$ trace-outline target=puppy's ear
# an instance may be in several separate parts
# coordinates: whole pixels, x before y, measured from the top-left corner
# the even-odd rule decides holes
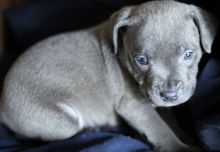
[[[202,47],[205,52],[210,53],[211,53],[211,50],[212,44],[214,40],[215,36],[217,32],[217,21],[214,16],[210,14],[204,10],[195,6],[191,6],[192,9],[191,14],[195,23],[196,27],[197,26],[200,36],[200,42]]]
[[[125,7],[116,12],[112,15],[110,19],[111,23],[112,38],[114,49],[114,53],[116,54],[118,53],[119,45],[118,47],[119,43],[118,43],[119,41],[119,33],[120,29],[122,29],[124,27],[130,26],[132,25],[134,21],[131,16],[132,12],[132,11],[135,6],[130,6],[132,7]]]

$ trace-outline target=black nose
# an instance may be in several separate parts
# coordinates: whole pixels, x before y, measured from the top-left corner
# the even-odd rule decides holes
[[[176,90],[172,90],[168,91],[164,91],[160,93],[161,98],[165,101],[174,101],[178,99],[179,98],[178,91]]]

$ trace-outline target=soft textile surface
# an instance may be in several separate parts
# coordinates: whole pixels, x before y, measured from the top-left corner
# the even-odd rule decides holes
[[[5,74],[12,63],[23,50],[39,40],[48,36],[65,31],[76,30],[96,24],[104,20],[115,10],[125,5],[139,3],[143,1],[121,0],[114,1],[108,0],[93,0],[95,1],[85,0],[76,1],[72,0],[29,0],[29,2],[24,5],[6,10],[4,15],[6,26],[6,47],[7,51],[5,56],[0,61],[0,82],[2,83]],[[176,112],[180,121],[179,122],[182,128],[198,137],[198,141],[205,150],[216,151],[220,151],[220,69],[219,42],[219,38],[217,37],[213,50],[214,51],[212,55],[204,55],[205,59],[201,62],[201,66],[197,88],[195,94],[190,101],[186,104],[173,108]],[[23,151],[43,152],[50,151],[54,152],[59,151],[78,151],[82,150],[89,152],[97,151],[106,152],[113,152],[118,151],[122,152],[147,151],[149,150],[147,145],[135,139],[127,137],[120,132],[105,131],[93,132],[85,132],[68,140],[55,143],[47,143],[37,140],[34,141],[26,138],[22,138],[10,131],[4,126],[0,126],[0,152]],[[220,2],[216,1],[208,2],[204,0],[179,0],[190,3],[193,2],[217,13],[220,9]]]
[[[56,152],[75,152],[79,151],[84,152],[149,152],[151,151],[148,146],[140,141],[124,135],[118,132],[112,131],[100,131],[88,132],[82,133],[70,139],[57,142],[49,143],[43,142],[39,140],[32,140],[25,138],[23,138],[15,134],[3,126],[0,126],[0,152]]]
[[[220,151],[220,57],[213,57],[213,58],[209,60],[207,64],[205,66],[198,80],[197,91],[196,89],[195,95],[191,100],[190,104],[192,112],[193,118],[200,141],[203,145],[204,148],[209,150],[216,151]]]

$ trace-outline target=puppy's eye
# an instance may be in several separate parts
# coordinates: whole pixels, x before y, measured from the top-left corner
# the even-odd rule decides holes
[[[184,60],[188,60],[192,59],[194,54],[193,50],[187,50],[184,54]]]
[[[138,55],[140,56],[136,56],[135,59],[136,63],[142,66],[145,66],[149,64],[149,61],[147,57],[142,55]]]

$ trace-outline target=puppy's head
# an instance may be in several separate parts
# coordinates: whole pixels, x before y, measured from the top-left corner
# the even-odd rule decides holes
[[[175,106],[188,100],[193,94],[196,84],[196,77],[198,70],[198,64],[203,52],[211,53],[211,47],[216,31],[215,23],[212,17],[206,12],[198,7],[173,1],[153,1],[137,6],[127,7],[122,9],[114,14],[111,19],[112,23],[113,38],[114,50],[123,66],[131,73],[139,85],[141,91],[147,99],[157,106]]]

